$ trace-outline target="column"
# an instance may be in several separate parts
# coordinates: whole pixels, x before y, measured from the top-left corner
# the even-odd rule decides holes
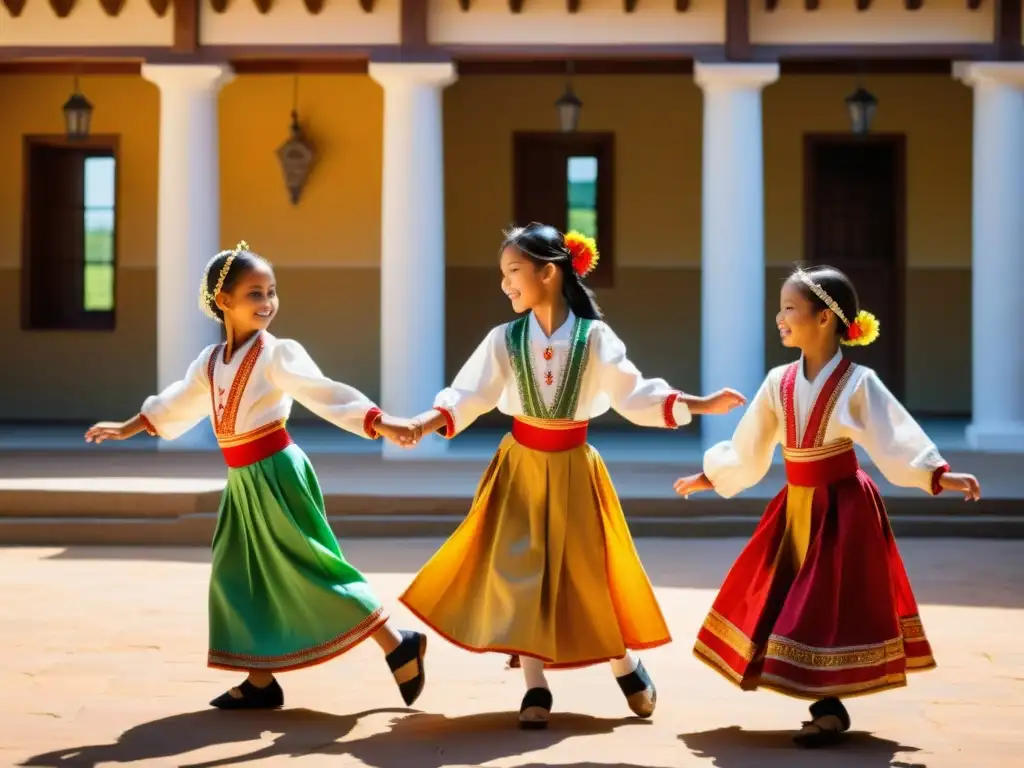
[[[205,65],[142,65],[142,76],[160,88],[160,121],[157,244],[157,387],[162,388],[181,378],[203,347],[220,340],[220,328],[198,310],[198,293],[203,270],[208,260],[224,247],[220,241],[218,93],[233,75],[227,66]],[[209,426],[205,424],[172,443],[164,440],[159,447],[184,449],[215,446]]]
[[[702,394],[729,386],[752,398],[765,376],[765,315],[764,190],[761,90],[779,77],[778,64],[695,64],[694,77],[704,95],[703,128],[701,375]],[[730,437],[742,413],[739,409],[730,414],[702,419],[702,439],[705,447]]]
[[[973,89],[972,322],[972,421],[966,432],[968,444],[975,450],[1024,452],[1024,317],[1021,310],[1024,293],[1024,220],[1020,209],[1024,189],[1024,64],[1005,62],[956,63],[953,74]]]
[[[445,254],[442,92],[456,77],[453,63],[369,63],[369,75],[384,88],[383,170],[381,230],[381,408],[397,416],[412,416],[430,408],[438,391],[445,386]],[[384,443],[384,458],[419,458],[444,452],[445,439],[432,435],[411,451]]]

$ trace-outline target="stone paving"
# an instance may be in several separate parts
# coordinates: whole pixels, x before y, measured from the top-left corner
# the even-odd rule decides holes
[[[902,547],[940,668],[912,678],[908,688],[849,702],[857,731],[842,748],[826,754],[792,748],[788,732],[805,716],[804,704],[769,692],[741,693],[695,660],[690,653],[693,636],[741,540],[644,540],[637,542],[677,641],[643,656],[659,688],[659,708],[651,722],[632,718],[606,667],[551,674],[556,712],[548,732],[519,732],[515,712],[524,688],[519,672],[504,670],[502,656],[468,654],[431,635],[428,686],[413,711],[403,707],[376,646],[368,642],[329,664],[282,676],[287,708],[279,712],[251,714],[213,711],[205,704],[236,678],[205,668],[207,552],[197,549],[0,549],[0,766],[279,766],[372,766],[376,768],[539,768],[546,766],[613,768],[807,768],[813,767],[988,768],[1024,766],[1024,553],[1019,541],[907,540]],[[365,570],[404,626],[418,625],[394,599],[439,543],[436,539],[344,541],[347,556]]]

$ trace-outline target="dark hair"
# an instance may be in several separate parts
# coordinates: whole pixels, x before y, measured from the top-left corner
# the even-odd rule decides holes
[[[842,271],[828,265],[820,265],[801,270],[813,281],[839,306],[849,323],[853,323],[859,313],[859,302],[856,290],[852,282]],[[801,271],[798,267],[790,276],[790,280],[811,303],[816,311],[832,311],[825,302],[812,291],[810,287],[796,276]],[[841,338],[845,336],[848,328],[836,315],[835,322],[836,335]]]
[[[571,255],[567,247],[564,235],[554,227],[535,222],[523,227],[516,227],[506,232],[499,254],[509,247],[513,247],[530,259],[539,267],[552,263],[561,270],[563,275],[562,292],[571,311],[578,317],[585,319],[598,320],[602,319],[602,313],[591,290],[584,285],[581,279],[573,269]]]
[[[221,292],[230,293],[243,276],[261,264],[270,266],[269,262],[258,255],[246,249],[221,251],[207,265],[201,287],[200,308],[213,319],[223,322],[224,313],[216,303],[217,284],[220,278],[220,274],[228,258],[234,256],[220,287]]]

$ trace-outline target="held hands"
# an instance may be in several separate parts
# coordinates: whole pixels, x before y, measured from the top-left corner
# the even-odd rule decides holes
[[[980,485],[977,479],[973,475],[967,474],[946,472],[939,478],[939,485],[944,489],[963,493],[966,501],[975,501],[979,500],[981,496]]]
[[[690,494],[704,491],[713,490],[713,486],[706,476],[702,473],[680,478],[674,483],[674,489],[678,495],[688,498]]]
[[[99,422],[88,429],[85,435],[85,442],[100,444],[106,440],[123,440],[131,437],[133,433],[129,430],[127,422]]]
[[[398,418],[385,414],[381,414],[374,423],[374,428],[381,436],[402,447],[409,448],[415,447],[421,438],[423,433],[422,424],[416,421]]]
[[[702,407],[700,413],[708,415],[719,415],[727,413],[733,409],[746,404],[746,398],[739,392],[730,388],[725,388],[703,398],[704,402]]]

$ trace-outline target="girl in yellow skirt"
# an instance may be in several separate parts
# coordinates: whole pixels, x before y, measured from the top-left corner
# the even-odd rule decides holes
[[[660,379],[646,379],[627,357],[624,344],[604,322],[591,292],[581,282],[599,257],[593,240],[573,232],[565,236],[553,227],[535,223],[508,233],[500,251],[503,290],[521,318],[493,329],[461,370],[452,385],[437,396],[434,409],[414,419],[424,433],[439,431],[450,439],[494,407],[514,418],[512,432],[505,437],[482,479],[466,520],[423,568],[400,600],[443,637],[466,650],[520,655],[528,689],[518,717],[523,728],[545,728],[553,701],[543,669],[580,667],[609,661],[633,713],[646,718],[654,712],[657,695],[651,678],[630,651],[668,644],[671,638],[651,586],[638,557],[618,499],[601,457],[586,441],[589,420],[613,409],[640,426],[672,428],[689,423],[692,413],[724,413],[744,402],[742,395],[727,389],[705,398],[684,395]]]

